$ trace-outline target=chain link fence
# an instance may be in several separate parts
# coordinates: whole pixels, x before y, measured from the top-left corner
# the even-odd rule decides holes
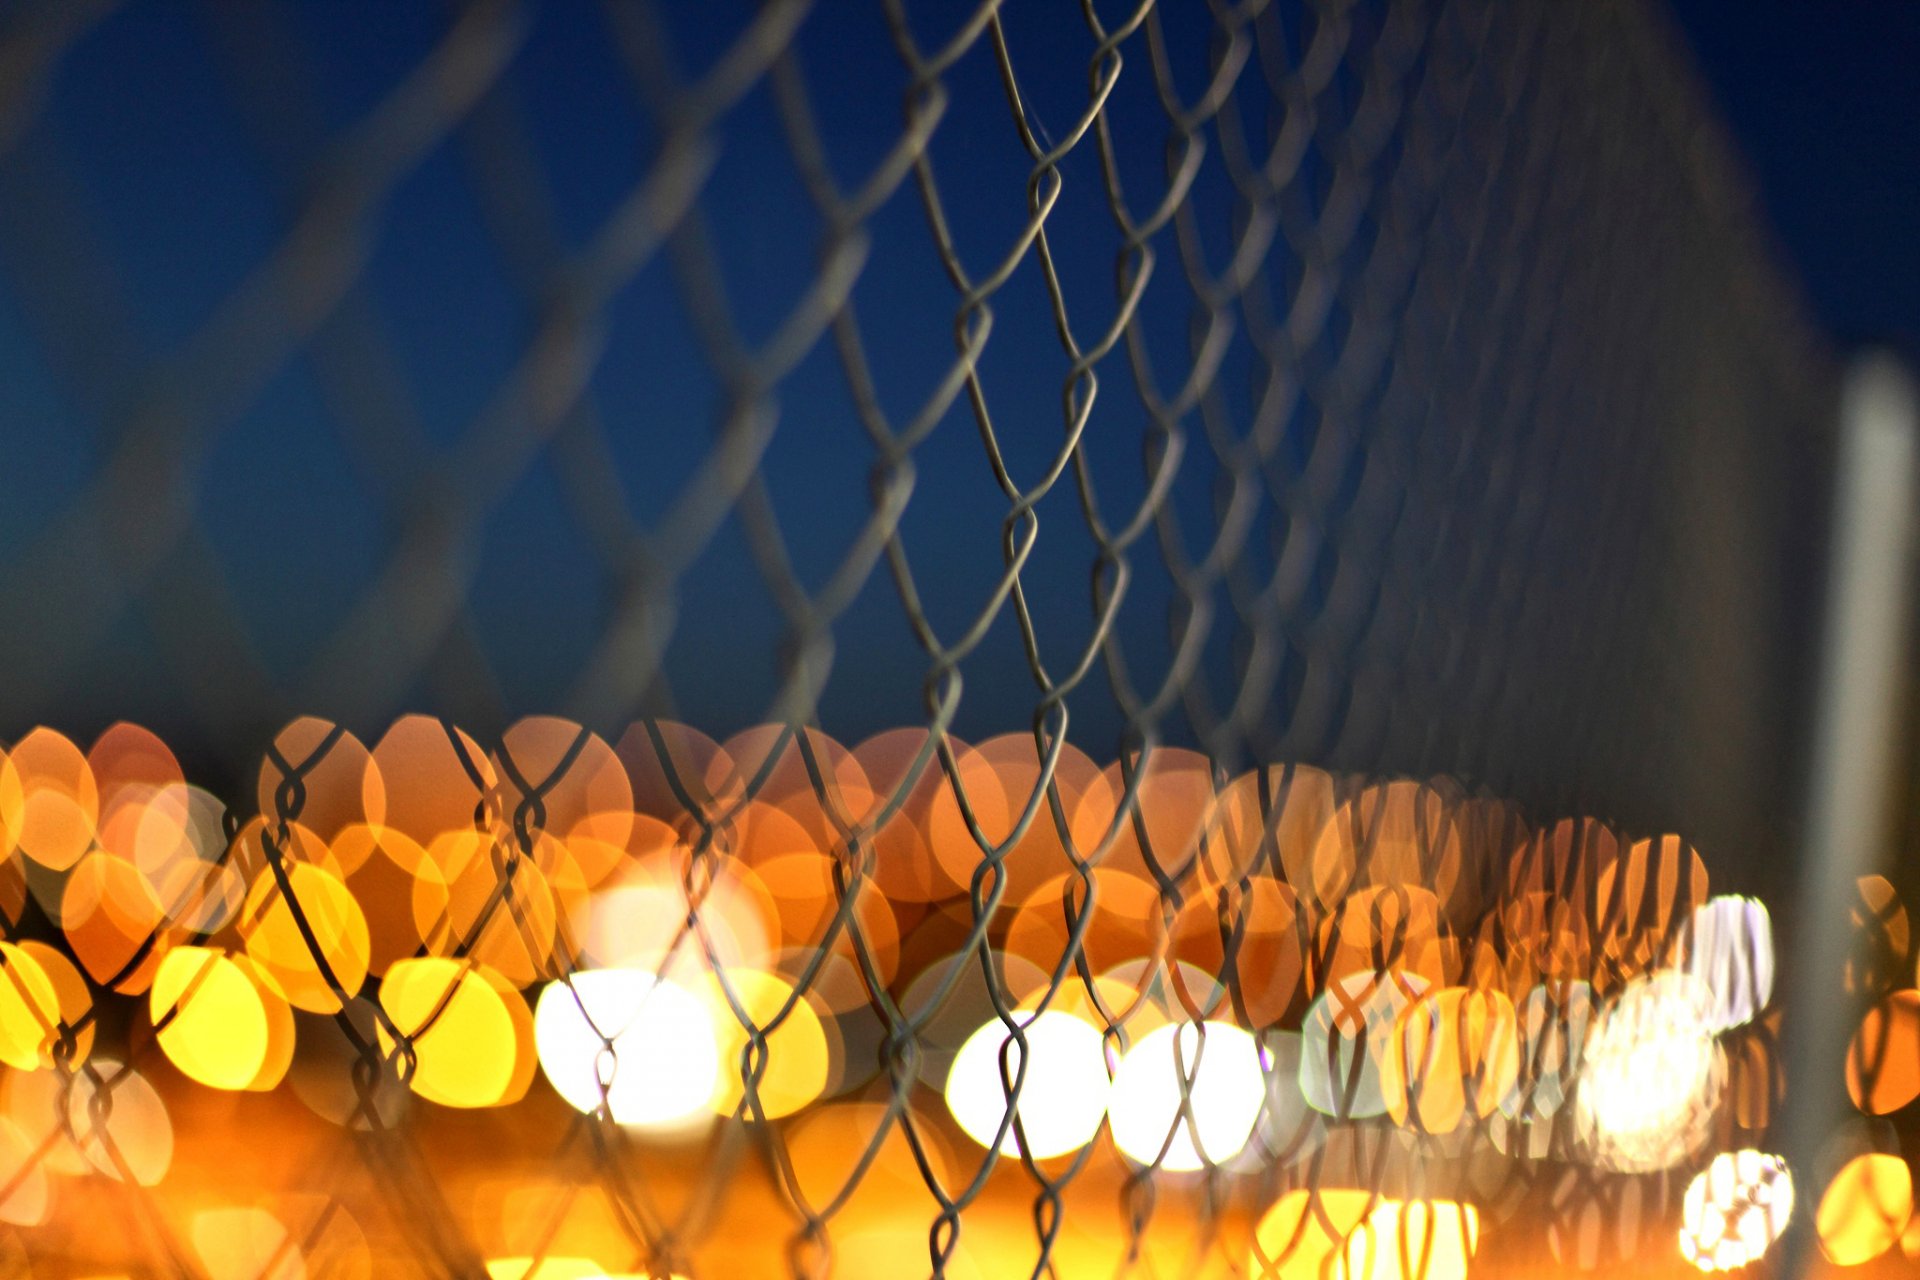
[[[1572,1108],[1529,1138],[1499,1105],[1440,1132],[1403,1063],[1399,1112],[1334,1037],[1321,1106],[1300,1065],[1315,1017],[1373,1025],[1434,989],[1511,987],[1510,1023],[1544,975],[1612,997],[1685,935],[1706,887],[1784,888],[1830,461],[1830,370],[1772,267],[1721,135],[1663,19],[1641,4],[1404,0],[1143,4],[406,5],[367,11],[214,1],[19,5],[0,33],[0,400],[15,461],[0,488],[0,719],[20,795],[12,937],[66,939],[87,1012],[38,998],[55,1125],[26,1127],[0,1210],[51,1160],[94,1169],[155,1274],[566,1275],[576,1253],[634,1275],[1296,1274],[1299,1257],[1365,1274],[1382,1196],[1422,1257],[1497,1220],[1555,1224],[1476,1267],[1630,1258],[1684,1183],[1582,1145]],[[1156,1156],[1112,1137],[1055,1154],[1016,1101],[1045,1011],[1073,1011],[1111,1065],[1165,1023],[1180,1099]],[[697,1138],[618,1122],[615,1088],[677,1043],[594,974],[673,966],[710,977],[734,1096]],[[187,1043],[198,991],[268,989],[261,1064],[292,1044],[289,1084],[225,1111],[189,1086],[167,1095],[180,1154],[166,1183],[131,1165],[111,1120],[120,1080],[220,1074]],[[300,1150],[275,1242],[225,1272],[169,1189],[234,1161],[184,1137],[258,1123]],[[1216,1159],[1195,1106],[1214,1025],[1244,1028],[1266,1081],[1300,1079],[1313,1113],[1263,1092],[1257,1158]],[[436,1027],[496,1016],[513,1025],[487,1110],[427,1064]],[[948,1089],[967,1023],[1002,1026],[1000,1123],[977,1133]],[[1773,1022],[1732,1043],[1725,1126],[1766,1132]],[[74,883],[119,884],[98,854],[138,869],[157,915],[88,941]],[[531,1091],[534,989],[589,1045],[584,1083]],[[71,856],[29,802],[56,773],[95,798]],[[164,857],[110,823],[116,777],[168,825]],[[152,726],[165,747],[111,729],[74,772],[42,722],[85,742],[123,718]],[[666,941],[594,902],[677,901]],[[779,1054],[804,1062],[809,1024],[826,1045],[818,1087],[793,1086]],[[13,1248],[93,1249],[70,1215]],[[771,922],[764,955],[726,933],[750,899]],[[1418,988],[1344,981],[1432,967]],[[1567,921],[1531,920],[1542,891],[1573,905]],[[1483,1060],[1463,1087],[1506,1103]],[[1434,1025],[1491,1014],[1433,1002]]]

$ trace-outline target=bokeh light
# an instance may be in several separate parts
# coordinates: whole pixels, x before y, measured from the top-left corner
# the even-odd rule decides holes
[[[1331,1269],[1334,1280],[1465,1280],[1479,1241],[1479,1214],[1476,1206],[1447,1201],[1385,1199],[1373,1206],[1347,1239]]]
[[[99,796],[96,782],[84,754],[68,739],[54,730],[43,727],[34,729],[12,746],[9,762],[20,787],[16,793],[11,786],[0,790],[0,801],[13,808],[5,823],[20,851],[41,867],[54,872],[68,870],[86,853],[93,840],[99,815]]]
[[[1737,1270],[1759,1260],[1783,1232],[1791,1217],[1794,1200],[1793,1181],[1783,1158],[1749,1149],[1721,1153],[1690,1181],[1683,1199],[1679,1246],[1682,1257],[1703,1271]]]
[[[980,832],[970,832],[948,769],[924,729],[876,737],[849,751],[822,733],[759,726],[718,744],[681,725],[608,741],[567,719],[523,719],[490,751],[440,720],[398,721],[373,750],[321,720],[288,725],[257,775],[263,812],[243,819],[192,785],[158,737],[117,725],[84,754],[50,730],[0,760],[0,839],[38,842],[0,861],[0,913],[23,921],[0,966],[0,1222],[45,1231],[85,1199],[73,1181],[91,1173],[178,1195],[180,1249],[206,1275],[377,1275],[382,1254],[342,1204],[197,1190],[210,1171],[250,1158],[221,1125],[320,1125],[323,1140],[378,1143],[409,1134],[496,1275],[607,1278],[648,1272],[613,1203],[553,1172],[573,1157],[634,1162],[665,1215],[695,1213],[705,1240],[664,1260],[750,1275],[833,1259],[832,1274],[892,1275],[939,1243],[926,1226],[956,1194],[965,1241],[948,1249],[954,1274],[1030,1273],[1042,1260],[1017,1165],[947,1151],[956,1129],[977,1146],[1070,1169],[1047,1257],[1061,1274],[1112,1273],[1127,1253],[1166,1272],[1341,1279],[1465,1277],[1486,1221],[1507,1232],[1536,1210],[1559,1263],[1592,1270],[1674,1247],[1664,1179],[1711,1149],[1761,1141],[1783,1106],[1771,920],[1757,899],[1707,896],[1703,859],[1676,836],[1642,841],[1586,817],[1533,827],[1513,805],[1442,780],[1346,778],[1295,765],[1227,777],[1196,753],[1162,747],[1105,767],[1063,745],[1049,792],[1029,734],[947,746]],[[1905,911],[1890,887],[1863,882],[1849,981],[1870,998],[1847,1055],[1846,1083],[1861,1111],[1893,1117],[1920,1095],[1920,996],[1909,984]],[[1764,1255],[1791,1214],[1792,1184],[1780,1159],[1743,1147],[1690,1166],[1677,1245],[1682,1260],[1732,1270]],[[1817,1228],[1830,1258],[1869,1259],[1919,1235],[1902,1160],[1877,1154],[1848,1164],[1823,1195]],[[1032,828],[1007,853],[1004,891],[983,918],[971,892],[984,852],[1031,805]],[[542,1175],[491,1174],[483,1194],[459,1170],[497,1138],[487,1156]],[[708,1168],[742,1181],[741,1201],[694,1208]],[[792,1200],[825,1214],[817,1239],[780,1225]]]
[[[1717,1033],[1749,1022],[1771,1003],[1775,965],[1771,919],[1765,905],[1756,899],[1727,895],[1712,897],[1696,909],[1676,945],[1680,968],[1709,991],[1708,1028]]]
[[[405,1075],[409,1087],[422,1097],[445,1106],[468,1109],[493,1107],[519,1100],[530,1084],[534,1069],[532,1016],[519,992],[504,979],[470,963],[441,957],[424,957],[394,964],[379,986],[379,1001],[391,1023],[379,1026],[379,1043],[384,1054],[400,1053],[407,1064]]]
[[[1245,1145],[1267,1095],[1258,1048],[1251,1035],[1235,1025],[1219,1022],[1167,1024],[1146,1035],[1127,1052],[1115,1073],[1109,1107],[1114,1143],[1132,1160],[1178,1173],[1232,1160]]]
[[[1846,1083],[1855,1106],[1870,1115],[1884,1115],[1901,1109],[1920,1096],[1920,990],[1905,988],[1890,993],[1865,1012],[1849,1044],[1846,1059]]]
[[[281,1081],[291,1060],[295,1033],[288,1004],[245,957],[231,957],[215,949],[183,946],[173,949],[163,961],[149,994],[150,1013],[159,1043],[170,1061],[184,1074],[208,1087],[226,1090],[270,1089]]]
[[[1302,1049],[1299,1072],[1300,1091],[1314,1109],[1338,1119],[1365,1119],[1386,1113],[1387,1101],[1381,1077],[1381,1064],[1392,1049],[1393,1030],[1402,1012],[1428,989],[1426,979],[1398,971],[1362,971],[1334,980],[1309,1009],[1302,1023]]]
[[[775,1120],[799,1111],[825,1093],[829,1080],[831,1047],[814,1007],[779,975],[748,969],[733,969],[705,975],[699,994],[712,1024],[716,1058],[715,1087],[708,1104],[716,1115],[727,1116],[737,1112]],[[754,1106],[743,1110],[749,1078],[753,1079]],[[761,1050],[750,1051],[751,1039],[756,1032],[764,1039]]]
[[[110,1179],[143,1187],[154,1187],[164,1179],[174,1160],[175,1136],[171,1117],[158,1092],[145,1076],[123,1061],[101,1055],[93,1059],[87,1070],[73,1078],[70,1088],[64,1091],[64,1127],[87,1164]]]
[[[94,982],[133,996],[145,991],[173,935],[167,928],[169,914],[148,879],[132,864],[98,849],[86,853],[69,871],[60,895],[57,916],[70,949]]]
[[[520,1256],[491,1259],[486,1264],[487,1280],[686,1280],[677,1273],[654,1272],[650,1273],[611,1271],[592,1259],[559,1255],[545,1255],[538,1257]]]
[[[1701,1146],[1726,1077],[1725,1055],[1720,1045],[1702,1030],[1708,1023],[1712,994],[1697,980],[1678,972],[1665,972],[1632,982],[1598,1018],[1587,1036],[1577,1097],[1579,1129],[1595,1162],[1622,1172],[1643,1172],[1669,1167]]]
[[[269,871],[257,878],[242,908],[240,929],[249,955],[291,1005],[311,1013],[336,1013],[360,989],[368,975],[371,957],[369,928],[360,904],[344,882],[330,871],[304,862],[284,867],[285,883]]]
[[[604,1110],[618,1124],[656,1131],[684,1130],[705,1117],[720,1088],[721,1059],[713,1021],[700,998],[676,984],[638,969],[587,970],[545,988],[536,1007],[534,1030],[541,1068],[554,1089],[575,1109],[589,1114]]]
[[[1841,1167],[1828,1184],[1816,1211],[1816,1229],[1822,1251],[1837,1266],[1854,1266],[1868,1262],[1889,1250],[1901,1237],[1913,1213],[1913,1189],[1910,1169],[1900,1156],[1871,1151],[1853,1157]]]
[[[60,1014],[60,999],[51,979],[31,953],[11,943],[0,943],[0,1061],[17,1070],[31,1070],[48,1058],[57,1035],[56,1029]]]
[[[1519,1074],[1519,1034],[1515,1010],[1503,992],[1460,988],[1442,988],[1426,991],[1397,1017],[1379,1066],[1382,1090],[1389,1114],[1400,1124],[1413,1124],[1430,1135],[1452,1133],[1466,1117],[1485,1118],[1511,1096]]]
[[[1378,1200],[1371,1191],[1341,1187],[1304,1188],[1287,1191],[1258,1219],[1247,1274],[1279,1280],[1322,1280],[1330,1267],[1341,1265],[1343,1248]]]
[[[1031,1016],[1018,1016],[1022,1034],[1017,1040],[1001,1021],[990,1021],[976,1030],[959,1049],[947,1078],[945,1100],[956,1122],[975,1142],[1010,1154],[1024,1147],[1034,1158],[1045,1159],[1075,1150],[1092,1140],[1106,1113],[1111,1088],[1100,1032],[1071,1013],[1047,1010]],[[1017,1087],[1009,1119],[1009,1091]]]

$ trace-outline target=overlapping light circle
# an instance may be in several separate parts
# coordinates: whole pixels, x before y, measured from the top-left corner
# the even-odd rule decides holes
[[[720,1057],[706,1008],[696,996],[674,983],[641,970],[610,969],[581,972],[565,983],[552,983],[543,992],[535,1012],[534,1031],[542,1069],[555,1090],[577,1111],[606,1114],[618,1124],[670,1131],[705,1117],[718,1083]]]
[[[1603,1012],[1587,1037],[1577,1095],[1579,1129],[1596,1163],[1621,1172],[1645,1172],[1668,1167],[1700,1148],[1726,1078],[1724,1049],[1704,1030],[1709,1024],[1712,995],[1696,978],[1669,970],[1634,982]]]
[[[1109,1073],[1099,1030],[1070,1013],[1047,1009],[1029,1017],[1016,1014],[1019,1035],[998,1020],[982,1025],[961,1047],[948,1074],[946,1103],[958,1126],[978,1143],[1010,1154],[1024,1150],[1038,1160],[1080,1149],[1094,1137],[1106,1113],[1110,1094]]]
[[[0,1061],[29,1076],[117,1062],[123,1033],[99,1001],[142,996],[134,1044],[165,1059],[159,1081],[230,1093],[267,1092],[288,1076],[318,1116],[360,1130],[407,1123],[407,1108],[503,1109],[536,1092],[661,1147],[763,1124],[756,1142],[817,1141],[823,1169],[853,1154],[812,1119],[859,1115],[911,1186],[930,1169],[998,1156],[1119,1158],[1134,1177],[1313,1166],[1396,1182],[1424,1152],[1458,1162],[1465,1190],[1500,1195],[1491,1159],[1585,1164],[1573,1197],[1601,1204],[1613,1177],[1708,1161],[1691,1187],[1681,1251],[1698,1266],[1732,1267],[1777,1236],[1785,1173],[1747,1149],[1711,1157],[1709,1143],[1760,1129],[1778,1106],[1771,922],[1756,900],[1708,896],[1704,860],[1676,836],[1634,841],[1589,818],[1530,828],[1513,808],[1442,781],[1345,779],[1297,764],[1228,777],[1197,753],[1163,749],[1105,766],[1064,745],[1046,769],[1028,733],[968,746],[909,729],[845,749],[817,730],[760,726],[719,742],[679,725],[638,727],[613,743],[554,717],[520,721],[491,749],[441,721],[407,716],[369,747],[318,720],[288,725],[258,779],[259,817],[234,819],[145,731],[117,725],[87,750],[39,729],[0,757],[0,916],[45,918],[58,938],[0,941]],[[1254,1236],[1322,1274],[1452,1276],[1473,1258],[1485,1203],[1369,1194],[1354,1204],[1325,1185],[1279,1196]],[[1904,963],[1861,953],[1848,973],[1871,997],[1846,1076],[1862,1110],[1890,1115],[1920,1094],[1920,1019]],[[68,1097],[9,1082],[0,1153],[45,1143],[47,1163],[140,1180],[164,1176],[168,1116],[143,1073],[125,1072],[128,1165],[98,1127],[67,1140],[14,1107],[69,1107]],[[1873,1164],[1836,1181],[1821,1205],[1828,1252],[1851,1257],[1897,1234],[1892,1171]],[[45,1212],[29,1179],[0,1218]],[[273,1217],[206,1218],[266,1240]],[[1876,920],[1895,921],[1895,897],[1862,892]],[[317,1089],[301,1060],[353,1079]],[[860,1239],[893,1239],[871,1219]]]
[[[1152,1031],[1128,1051],[1115,1074],[1109,1105],[1114,1143],[1133,1161],[1175,1173],[1229,1162],[1245,1146],[1267,1095],[1257,1043],[1245,1030],[1226,1022],[1172,1023]]]
[[[1760,1259],[1785,1230],[1794,1209],[1793,1181],[1783,1158],[1750,1149],[1720,1153],[1689,1183],[1683,1201],[1679,1241],[1682,1257],[1703,1271],[1727,1271],[1741,1269]]]

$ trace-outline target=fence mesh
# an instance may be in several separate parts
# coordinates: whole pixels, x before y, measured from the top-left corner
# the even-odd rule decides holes
[[[1674,1002],[1621,996],[1677,945],[1701,955],[1705,887],[1780,888],[1829,458],[1825,360],[1772,271],[1719,132],[1661,19],[1637,3],[1321,0],[1117,4],[409,5],[374,10],[215,1],[21,5],[0,32],[0,392],[18,465],[0,483],[0,729],[16,735],[0,785],[18,1019],[39,1020],[8,1076],[14,1252],[187,1275],[376,1274],[601,1274],[1004,1275],[1377,1274],[1369,1249],[1449,1258],[1526,1221],[1476,1266],[1632,1257],[1686,1185],[1665,1163],[1585,1134],[1549,1060],[1593,1002],[1634,1042],[1661,1044]],[[1019,1108],[1026,1074],[1083,1051],[1089,1027],[1102,1094],[1150,1042],[1175,1084],[1158,1139],[1125,1133],[1118,1101],[1099,1140],[1047,1150],[1076,1090]],[[1681,1120],[1764,1135],[1774,1089],[1764,1020],[1701,1069],[1732,1100]],[[690,1135],[671,1124],[685,1022],[719,1011],[717,1117]],[[1232,1094],[1234,1030],[1261,1080],[1248,1153],[1214,1151],[1200,1099]],[[196,1006],[260,1011],[260,1061],[207,1047]],[[952,1086],[977,1028],[990,1027],[988,1107],[981,1131]],[[1466,1124],[1419,1080],[1447,1043]],[[124,1215],[129,1263],[86,1230],[94,1202]],[[1750,928],[1728,924],[1716,954],[1756,981]],[[17,1201],[54,1174],[67,1201],[40,1221]],[[283,1146],[278,1169],[239,1150],[251,1125]],[[1525,1065],[1503,1075],[1493,1026],[1515,1028]],[[173,1170],[148,1176],[156,1123],[172,1134]]]

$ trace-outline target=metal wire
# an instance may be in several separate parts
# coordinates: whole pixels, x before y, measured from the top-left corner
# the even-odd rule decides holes
[[[1194,849],[1160,849],[1138,802],[1157,750],[1198,747],[1220,787],[1252,765],[1317,765],[1363,778],[1452,776],[1544,819],[1583,814],[1634,832],[1683,831],[1743,888],[1772,887],[1788,820],[1827,448],[1828,371],[1745,208],[1746,192],[1668,30],[1640,4],[1406,0],[940,7],[886,0],[874,11],[773,0],[735,18],[635,0],[578,8],[479,0],[428,13],[434,37],[344,125],[331,108],[310,15],[290,6],[206,0],[188,25],[239,129],[230,161],[269,189],[275,239],[177,340],[146,337],[126,274],[159,249],[102,231],[99,138],[80,142],[62,77],[153,4],[25,6],[0,31],[0,296],[24,333],[8,360],[33,364],[99,445],[82,477],[0,562],[0,729],[134,714],[87,701],[95,675],[134,654],[147,721],[231,782],[294,715],[315,713],[370,740],[403,709],[442,714],[471,782],[496,884],[450,955],[463,959],[497,920],[531,936],[518,878],[537,860],[547,801],[594,731],[642,744],[682,815],[689,914],[675,948],[718,961],[699,907],[778,768],[802,768],[830,836],[835,908],[771,1018],[721,981],[744,1035],[741,1112],[686,1196],[606,1114],[569,1121],[549,1159],[571,1179],[545,1234],[597,1187],[641,1267],[694,1273],[735,1174],[759,1163],[779,1190],[794,1275],[833,1275],[835,1224],[890,1139],[903,1138],[926,1189],[927,1270],[951,1275],[997,1166],[1022,1165],[1037,1276],[1046,1273],[1086,1164],[995,1154],[949,1169],[910,1106],[930,1021],[961,983],[981,982],[1021,1061],[1001,1063],[1017,1100],[1030,1025],[988,935],[1012,908],[1008,857],[1033,830],[1058,837],[1066,943],[1038,1007],[1096,987],[1083,949],[1109,851],[1135,841],[1168,919],[1199,891]],[[231,544],[214,531],[222,441],[288,376],[307,377],[382,529],[378,561],[288,662],[273,599],[234,588]],[[341,736],[296,760],[272,749],[263,860],[339,1000],[357,1097],[330,1164],[335,1203],[384,1201],[422,1274],[482,1275],[482,1260],[402,1106],[420,1035],[338,979],[288,877],[309,776]],[[441,398],[396,340],[385,239],[407,188],[430,170],[465,194],[525,327],[456,432],[437,435],[420,405]],[[865,1149],[830,1195],[805,1186],[760,1093],[770,1039],[816,987],[836,946],[860,976],[880,1099]],[[976,854],[956,962],[924,1002],[906,1003],[857,907],[877,876],[876,840],[927,776],[950,792]],[[620,188],[583,227],[554,168],[552,81],[527,70],[552,30],[588,23],[636,125]],[[584,626],[503,628],[477,601],[531,477],[551,477],[595,583]],[[1417,1180],[1390,1130],[1357,1124],[1338,1141],[1271,1134],[1266,1190]],[[779,737],[734,778],[677,760],[672,719],[698,721],[718,682],[749,690]],[[852,736],[895,724],[929,730],[912,766],[874,806],[849,803],[811,725]],[[551,646],[580,655],[554,700],[582,729],[557,766],[533,769],[501,744]],[[1032,732],[1034,780],[1004,827],[978,811],[958,733]],[[1090,843],[1057,776],[1070,744],[1121,763],[1117,812]],[[647,390],[659,405],[710,405],[705,441],[633,409],[636,318],[685,356]],[[1516,841],[1480,803],[1437,787],[1489,900]],[[749,596],[776,629],[755,670],[699,652]],[[1163,1188],[1152,1165],[1122,1180],[1121,1216],[1140,1275]],[[774,157],[796,193],[740,216],[729,165]],[[1275,880],[1292,778],[1260,768],[1258,816]],[[799,284],[739,280],[746,225],[776,239]],[[60,1057],[65,1090],[82,1087],[107,1152],[114,1079]],[[894,124],[856,171],[837,125],[849,102]],[[1238,948],[1253,872],[1217,884],[1224,956]],[[884,51],[888,83],[843,83],[846,30]],[[197,1275],[192,1255],[147,1205],[155,1267]],[[635,463],[652,437],[684,465],[665,490]],[[538,980],[571,984],[580,949],[565,931]],[[1194,1220],[1226,1220],[1226,1175],[1211,1169]],[[876,654],[910,655],[885,693],[861,688]],[[866,507],[823,517],[811,497],[864,485]],[[978,523],[948,530],[964,463]],[[1301,926],[1322,975],[1342,935]],[[1558,1204],[1558,1167],[1514,1191]],[[1623,1192],[1577,1168],[1584,1206]],[[1104,1009],[1111,1044],[1128,1041],[1126,1011]],[[1191,1266],[1228,1243],[1200,1229]]]

